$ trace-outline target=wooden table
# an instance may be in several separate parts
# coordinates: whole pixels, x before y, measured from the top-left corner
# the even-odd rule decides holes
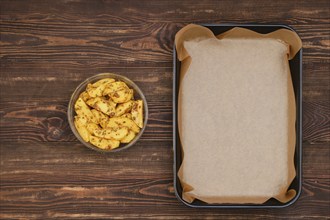
[[[86,1],[67,0],[49,1],[1,1],[1,40],[0,44],[1,72],[0,80],[1,92],[0,118],[1,166],[0,217],[4,219],[58,218],[79,219],[132,218],[151,219],[158,218],[179,219],[216,218],[242,219],[251,218],[262,219],[279,217],[286,218],[305,217],[309,219],[330,218],[330,162],[330,116],[330,92],[329,17],[330,1],[246,1],[239,3],[228,1]],[[190,22],[199,23],[281,23],[290,25],[297,30],[303,41],[304,52],[303,71],[303,191],[298,201],[286,209],[230,210],[191,209],[182,204],[175,198],[173,186],[172,123],[172,51],[174,35],[182,27]],[[100,72],[115,72],[131,78],[142,88],[149,102],[150,113],[148,126],[141,140],[133,148],[111,155],[104,155],[87,149],[75,138],[68,125],[66,113],[69,99],[76,86],[86,78]]]

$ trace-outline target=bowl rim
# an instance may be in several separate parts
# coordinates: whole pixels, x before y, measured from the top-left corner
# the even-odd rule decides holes
[[[114,73],[99,73],[94,75],[87,78],[76,87],[74,91],[71,95],[67,110],[67,117],[69,125],[71,130],[75,136],[82,144],[88,148],[104,154],[109,153],[113,153],[118,152],[131,147],[139,140],[144,132],[147,125],[149,112],[148,109],[148,104],[146,98],[144,94],[138,85],[131,80],[125,76]],[[111,150],[105,150],[97,147],[88,142],[84,141],[78,132],[74,124],[74,117],[76,114],[73,107],[76,100],[74,98],[77,94],[82,88],[87,86],[88,83],[92,83],[107,77],[126,82],[124,83],[128,82],[130,89],[134,89],[135,92],[137,92],[144,103],[144,124],[140,131],[133,140],[129,143]],[[130,88],[132,84],[134,88]],[[76,97],[79,97],[80,93],[79,95]]]

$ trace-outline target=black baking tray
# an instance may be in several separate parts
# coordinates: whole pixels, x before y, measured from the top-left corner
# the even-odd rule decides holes
[[[177,119],[178,104],[179,80],[181,63],[177,58],[176,50],[174,44],[173,53],[173,141],[174,163],[173,169],[174,175],[174,188],[176,196],[181,202],[190,207],[199,208],[284,208],[294,203],[298,198],[300,196],[302,184],[302,105],[302,49],[297,53],[293,59],[289,61],[289,62],[295,95],[296,105],[296,144],[294,158],[296,172],[296,176],[288,189],[295,189],[297,193],[293,199],[286,203],[282,203],[273,198],[262,204],[209,204],[197,199],[191,203],[184,201],[182,197],[182,189],[177,173],[182,162],[181,144],[178,132],[178,117]],[[261,25],[251,24],[201,24],[208,28],[216,35],[220,34],[235,27],[247,28],[256,32],[264,34],[275,31],[282,28],[294,31],[290,26],[274,24],[269,25],[259,24]]]

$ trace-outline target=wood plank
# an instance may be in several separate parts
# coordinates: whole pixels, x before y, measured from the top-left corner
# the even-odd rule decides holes
[[[155,141],[147,139],[139,141],[135,146],[122,152],[108,154],[104,155],[87,148],[77,141],[72,143],[66,142],[59,144],[55,142],[36,143],[22,142],[18,145],[8,142],[2,142],[0,150],[1,156],[1,184],[6,185],[32,183],[59,184],[64,182],[68,183],[87,182],[93,183],[98,182],[111,182],[118,179],[126,180],[147,178],[147,179],[172,178],[173,155],[172,154],[172,141]],[[311,179],[330,179],[330,165],[329,161],[330,153],[330,149],[328,144],[311,144],[305,143],[303,146],[303,177]],[[70,179],[66,178],[70,175]]]
[[[113,72],[127,77],[134,81],[139,86],[146,96],[147,100],[161,101],[165,100],[168,101],[172,100],[172,67],[162,68],[108,68],[104,69],[87,70],[85,69],[72,71],[65,69],[52,69],[48,70],[44,68],[39,70],[35,69],[16,70],[11,68],[4,69],[5,73],[0,75],[0,81],[1,91],[0,96],[2,101],[13,101],[34,100],[45,101],[56,100],[68,103],[73,92],[79,84],[89,77],[101,72]]]
[[[4,218],[33,217],[43,218],[56,217],[81,218],[106,218],[110,212],[113,217],[133,217],[140,216],[152,218],[166,216],[182,218],[196,216],[224,216],[228,217],[235,212],[239,219],[251,215],[261,218],[278,216],[293,217],[303,212],[306,218],[318,218],[328,213],[329,209],[329,190],[330,167],[329,163],[330,148],[325,144],[320,145],[304,144],[303,167],[304,177],[303,192],[299,200],[290,208],[290,212],[284,210],[240,210],[239,212],[231,210],[224,210],[220,213],[209,210],[202,210],[190,209],[179,203],[175,198],[172,180],[172,160],[171,141],[159,142],[157,147],[153,141],[143,140],[131,148],[114,154],[104,155],[86,148],[79,143],[63,143],[59,146],[56,142],[42,143],[26,143],[16,146],[11,143],[2,143],[0,148],[1,158],[0,207],[0,217]],[[123,209],[132,214],[127,216],[122,211]]]
[[[69,141],[74,141],[76,140],[68,124],[67,117],[67,101],[22,101],[20,102],[0,102],[0,115],[2,118],[0,124],[3,129],[0,130],[0,137],[3,141],[16,143],[22,141],[26,142]],[[310,101],[308,102],[303,102],[303,141],[310,143],[330,142],[330,101]],[[144,134],[141,140],[151,140],[155,141],[164,140],[172,141],[172,106],[171,95],[164,100],[159,100],[155,94],[148,102],[149,110],[149,120]]]
[[[307,142],[314,143],[319,141],[330,142],[330,101],[318,102],[311,101],[309,102],[303,102],[303,140]],[[314,128],[317,127],[317,129]]]
[[[0,76],[0,81],[1,91],[0,96],[2,101],[31,100],[49,100],[68,101],[75,88],[83,81],[87,78],[98,73],[107,72],[113,72],[130,78],[140,86],[147,98],[155,96],[160,100],[170,100],[172,95],[172,67],[114,67],[96,68],[90,67],[88,68],[76,67],[72,65],[65,65],[59,67],[55,65],[45,66],[19,64],[1,68],[3,72]],[[304,63],[303,68],[303,101],[325,101],[329,100],[330,94],[330,75],[327,73],[330,72],[330,60],[326,62],[314,62]]]
[[[62,0],[51,3],[52,7],[49,7],[49,2],[40,0],[36,0],[28,2],[15,1],[5,0],[2,5],[3,17],[9,19],[13,16],[17,17],[17,11],[20,15],[24,15],[26,19],[39,19],[44,23],[48,22],[50,18],[67,19],[73,22],[88,22],[91,24],[108,24],[113,22],[122,23],[131,23],[135,21],[167,22],[194,21],[210,20],[223,21],[233,20],[242,22],[242,18],[247,22],[256,21],[273,22],[279,19],[290,20],[295,22],[306,19],[310,23],[314,20],[326,20],[328,15],[328,1],[324,0],[317,1],[317,4],[309,1],[292,1],[288,2],[284,0],[267,2],[261,2],[257,0],[246,1],[239,4],[232,4],[231,0],[220,1],[211,1],[195,2],[192,5],[189,0],[177,1],[156,1],[150,2],[146,0],[138,1],[129,1],[125,3],[118,1],[105,1],[97,0],[92,2],[76,1],[68,1]],[[39,14],[49,14],[44,19],[40,19]],[[99,22],[90,22],[94,19]],[[77,19],[71,19],[78,15]],[[95,17],[96,14],[100,16]]]
[[[57,1],[51,9],[44,8],[46,3],[41,0],[34,3],[15,2],[10,4],[4,4],[0,21],[2,46],[1,58],[3,65],[9,65],[16,61],[29,63],[36,62],[42,65],[56,64],[69,64],[79,66],[86,66],[127,65],[142,66],[155,64],[159,66],[168,66],[171,62],[171,52],[175,33],[188,22],[205,23],[216,23],[241,22],[241,13],[245,18],[244,23],[277,23],[291,24],[301,36],[304,44],[305,55],[304,59],[313,61],[328,60],[325,54],[329,52],[329,44],[328,35],[330,28],[327,24],[330,20],[327,16],[327,7],[320,7],[319,5],[328,6],[326,1],[319,2],[317,6],[308,2],[299,3],[299,10],[294,2],[276,1],[276,3],[267,3],[263,9],[264,16],[258,17],[259,10],[250,11],[251,7],[261,4],[253,1],[231,6],[232,10],[222,10],[228,2],[212,3],[203,3],[203,7],[197,8],[198,4],[185,4],[184,2],[147,4],[131,2],[130,7],[122,7],[121,3],[112,2],[108,5],[101,1],[94,1],[92,5],[83,2],[77,3],[69,1]],[[23,7],[27,9],[16,14],[18,7]],[[189,15],[189,10],[194,16],[198,20],[192,19]],[[162,10],[162,6],[166,6],[168,10]],[[269,9],[273,13],[266,13]],[[218,20],[220,14],[222,19]]]
[[[325,143],[319,144],[314,144],[304,143],[303,146],[303,155],[302,164],[303,178],[310,178],[308,179],[316,178],[314,179],[321,178],[330,179],[330,146],[329,142]]]
[[[93,184],[93,185],[81,183],[75,184],[44,184],[40,185],[36,184],[30,184],[14,186],[5,186],[1,188],[1,200],[4,202],[0,208],[0,218],[54,218],[54,217],[75,219],[86,218],[100,219],[109,218],[109,212],[113,218],[156,218],[165,217],[171,219],[176,218],[180,219],[187,218],[200,218],[211,217],[215,218],[244,219],[253,217],[257,219],[274,218],[295,218],[303,214],[304,217],[310,219],[321,219],[329,214],[329,184],[329,180],[325,179],[320,180],[310,179],[304,179],[303,192],[299,200],[290,207],[290,212],[285,209],[278,209],[236,210],[226,209],[219,211],[207,209],[194,209],[186,207],[175,198],[172,185],[172,179],[167,179],[151,180],[145,179],[143,180],[132,180],[128,183],[126,182],[116,181]]]
[[[104,27],[100,27],[96,30],[83,26],[78,28],[87,32],[83,34],[77,33],[77,37],[72,38],[72,29],[70,25],[67,30],[51,30],[51,23],[34,30],[29,22],[27,26],[20,23],[17,25],[10,23],[7,25],[2,22],[0,24],[1,29],[2,47],[1,58],[2,66],[9,66],[14,63],[32,63],[38,62],[39,65],[49,65],[53,64],[64,65],[73,65],[79,67],[105,67],[110,65],[131,66],[138,66],[155,65],[164,67],[171,65],[172,57],[172,51],[175,33],[185,24],[181,23],[176,25],[159,23],[143,24],[137,27],[134,25],[127,27],[127,25],[119,26],[109,28],[114,29],[117,33],[110,33],[104,32]],[[311,26],[308,30],[299,32],[299,30],[304,30],[305,26],[299,28],[299,24],[294,26],[302,38],[305,54],[304,59],[310,61],[328,61],[326,55],[329,51],[329,42],[327,38],[330,28],[322,28],[325,24],[316,24]],[[60,36],[52,36],[52,32],[60,34]],[[23,26],[18,28],[15,26]]]

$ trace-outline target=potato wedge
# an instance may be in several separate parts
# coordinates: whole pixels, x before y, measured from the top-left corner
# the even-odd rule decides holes
[[[102,97],[93,97],[95,98],[91,98],[86,101],[86,104],[91,107],[94,108],[94,104],[95,106],[96,102],[104,100],[106,100]]]
[[[124,103],[132,99],[132,95],[133,95],[130,89],[120,89],[122,90],[118,90],[113,93],[112,93],[109,95],[110,97],[113,101],[113,102],[118,103]]]
[[[89,94],[85,91],[82,93],[81,93],[79,97],[83,99],[84,102],[85,100],[85,102],[90,98]]]
[[[108,102],[112,108],[116,108],[117,105],[118,104],[110,100],[108,100]]]
[[[79,121],[81,124],[86,125],[88,122],[87,118],[85,116],[81,115],[77,115],[76,117],[75,115],[75,120]]]
[[[141,130],[140,129],[135,123],[135,122],[128,118],[122,117],[114,117],[109,119],[107,127],[109,128],[117,126],[123,126],[128,128],[134,132],[137,133]]]
[[[127,127],[119,127],[115,129],[110,128],[94,130],[94,132],[93,134],[97,137],[108,139],[119,140],[123,139],[128,133],[128,131],[129,131]]]
[[[106,144],[100,142],[102,142],[102,138],[97,137],[93,136],[91,136],[90,139],[90,143],[97,147],[101,149],[109,149],[108,145]]]
[[[132,115],[132,119],[141,129],[143,126],[143,102],[142,100],[138,100],[134,102],[131,113]]]
[[[88,121],[90,121],[96,123],[97,123],[97,122],[94,116],[91,111],[87,105],[83,100],[82,98],[78,98],[76,102],[74,107],[77,114],[77,115],[86,117]]]
[[[92,109],[91,111],[95,117],[98,124],[103,128],[105,128],[108,121],[109,117],[103,113],[95,109]]]
[[[100,100],[102,101],[98,101],[94,104],[94,108],[111,117],[115,116],[115,108],[111,103],[111,101],[107,100]]]
[[[97,137],[95,136],[91,136],[90,139],[90,143],[97,147],[101,149],[113,149],[119,147],[120,143],[120,141],[114,140],[110,140],[102,138]]]
[[[120,116],[123,117],[127,118],[132,119],[132,114],[130,113],[126,113]]]
[[[90,134],[87,129],[85,125],[80,122],[82,121],[78,120],[75,119],[74,122],[74,124],[79,134],[82,138],[84,141],[89,142],[90,138]]]
[[[126,113],[130,111],[131,111],[131,109],[133,105],[134,102],[131,100],[130,100],[126,102],[121,104],[118,104],[116,108],[116,114],[117,118],[119,116],[121,116]]]
[[[109,117],[109,120],[108,120],[105,128],[117,129],[121,126],[117,123],[115,122],[117,121],[112,120],[111,121]]]
[[[108,123],[108,118],[106,119],[101,120],[99,124],[102,128],[106,128]]]
[[[102,143],[108,145],[109,150],[110,149],[114,149],[120,146],[120,141],[116,140],[104,139],[103,138]]]
[[[97,87],[101,85],[102,84],[108,85],[106,84],[110,83],[115,82],[115,79],[111,78],[107,78],[99,80],[91,85],[94,87]]]
[[[95,130],[97,130],[101,128],[97,125],[99,124],[93,123],[87,123],[86,126],[86,128],[90,134],[93,134]]]
[[[116,81],[118,82],[115,82],[107,84],[107,85],[103,92],[103,95],[109,95],[115,92],[116,91],[124,89],[129,89],[129,88],[126,84],[126,83],[120,81]]]
[[[87,91],[90,97],[99,97],[103,95],[103,92],[106,86],[106,84],[101,84],[97,87],[95,87],[92,85],[88,87],[87,87],[86,91]]]
[[[100,115],[101,111],[100,113],[99,111],[95,109],[91,109],[91,111],[95,118],[97,124],[99,124],[101,119],[101,113]]]
[[[128,134],[122,139],[119,141],[122,143],[129,143],[135,138],[136,134],[131,130],[129,130]]]

